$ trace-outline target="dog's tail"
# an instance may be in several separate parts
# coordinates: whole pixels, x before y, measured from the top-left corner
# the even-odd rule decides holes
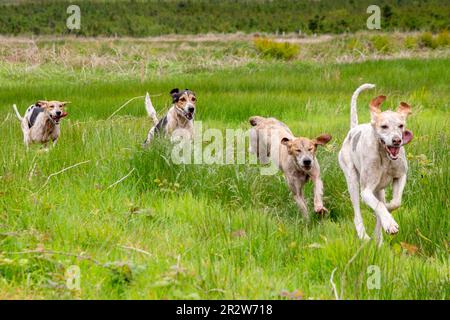
[[[265,120],[265,118],[260,116],[254,116],[249,118],[249,121],[252,126],[257,126],[261,121]]]
[[[158,120],[157,116],[156,111],[153,106],[151,101],[149,93],[147,91],[145,99],[145,107],[148,114],[154,123],[154,125],[158,124]]]
[[[16,104],[13,104],[13,108],[15,112],[16,116],[20,122],[21,120],[22,122],[22,118],[23,119],[18,110]]]
[[[357,104],[357,99],[360,93],[365,90],[375,88],[375,85],[366,83],[357,88],[354,92],[351,99],[351,109],[350,111],[351,115],[351,119],[350,128],[353,128],[358,125]]]

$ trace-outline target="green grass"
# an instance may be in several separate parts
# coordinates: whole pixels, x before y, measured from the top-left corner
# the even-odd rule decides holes
[[[235,69],[149,77],[143,83],[137,78],[101,78],[101,72],[60,71],[46,74],[47,65],[16,77],[5,77],[14,73],[2,67],[0,82],[1,145],[0,198],[0,299],[22,298],[145,299],[209,298],[256,299],[280,298],[283,290],[300,290],[306,299],[334,299],[329,277],[336,267],[334,279],[340,296],[345,299],[450,299],[448,254],[449,228],[447,193],[449,189],[448,162],[450,80],[448,59],[375,61],[355,64],[274,63],[249,64]],[[247,118],[256,114],[276,117],[287,123],[296,135],[314,136],[326,131],[334,136],[332,143],[318,153],[325,187],[325,204],[331,212],[324,220],[314,217],[308,225],[301,219],[281,175],[261,176],[256,165],[175,165],[167,162],[168,145],[159,143],[146,152],[139,148],[151,123],[144,114],[143,99],[134,100],[114,118],[106,120],[123,102],[146,93],[164,93],[152,99],[158,111],[169,105],[168,92],[174,87],[190,87],[198,94],[198,118],[206,128],[248,128]],[[407,125],[416,135],[407,149],[410,167],[402,207],[393,214],[400,226],[399,235],[385,237],[385,244],[378,250],[372,241],[364,245],[353,261],[348,263],[361,246],[353,227],[353,214],[343,176],[337,162],[337,151],[349,127],[349,100],[354,89],[363,82],[377,83],[377,89],[359,97],[359,122],[368,121],[367,103],[371,97],[382,93],[388,96],[387,106],[394,108],[403,100],[411,104],[414,112]],[[38,98],[70,100],[69,115],[63,122],[60,144],[48,153],[40,153],[37,147],[25,153],[18,122],[11,115],[11,103],[17,103],[21,111]],[[65,285],[65,271],[71,264],[81,267],[81,291],[68,290]],[[367,267],[377,265],[381,272],[381,289],[369,291]],[[375,220],[367,207],[363,206],[366,228],[373,231]],[[51,174],[83,161],[91,161],[49,178]],[[111,188],[107,188],[132,170],[130,177]],[[418,247],[416,252],[406,250],[408,244]],[[44,250],[79,255],[48,254]],[[311,207],[311,188],[308,184],[307,195]],[[26,253],[37,249],[45,252]]]

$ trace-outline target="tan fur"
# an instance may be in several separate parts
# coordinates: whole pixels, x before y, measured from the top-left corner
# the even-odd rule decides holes
[[[320,167],[315,154],[318,145],[323,145],[332,139],[330,135],[322,135],[314,139],[310,139],[303,137],[296,138],[285,124],[274,118],[265,118],[256,116],[249,119],[250,123],[254,126],[255,134],[251,134],[250,147],[250,152],[256,154],[262,163],[267,163],[269,159],[275,163],[284,174],[287,183],[293,195],[299,209],[306,219],[308,216],[308,211],[305,199],[303,193],[303,187],[310,178],[314,184],[314,212],[322,214],[328,211],[323,205],[323,185],[320,175]],[[305,160],[311,160],[310,166],[303,165]]]
[[[46,149],[48,144],[51,140],[55,146],[57,142],[60,134],[59,119],[55,120],[57,113],[64,114],[64,108],[69,102],[39,100],[35,105],[44,109],[44,112],[39,113],[32,127],[29,127],[29,123],[32,111],[31,106],[22,118],[15,107],[14,108],[18,117],[21,122],[21,126],[24,137],[24,142],[27,148],[32,143],[38,143],[43,144]]]

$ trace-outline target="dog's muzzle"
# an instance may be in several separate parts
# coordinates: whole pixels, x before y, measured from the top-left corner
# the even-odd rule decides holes
[[[380,139],[380,141],[384,147],[385,150],[388,156],[391,160],[397,160],[399,157],[400,149],[402,145],[402,142],[395,141],[395,143],[391,145],[387,145],[383,139]]]
[[[187,108],[187,111],[183,110],[183,116],[188,120],[192,120],[194,117],[195,111],[195,107],[191,106]]]
[[[68,113],[66,112],[61,112],[59,113],[58,113],[54,115],[50,115],[50,117],[55,124],[59,124],[60,120],[68,115]]]

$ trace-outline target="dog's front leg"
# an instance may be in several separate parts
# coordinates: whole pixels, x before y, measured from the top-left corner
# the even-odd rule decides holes
[[[380,220],[382,226],[385,231],[390,234],[396,234],[400,228],[389,212],[386,207],[384,203],[376,198],[374,192],[374,188],[369,187],[371,186],[366,186],[362,192],[361,191],[361,196],[363,200],[369,207],[373,209],[375,213]]]
[[[296,202],[299,209],[302,213],[305,219],[308,220],[309,220],[308,210],[307,207],[305,199],[302,191],[300,191],[296,194],[294,194],[294,199]]]
[[[379,247],[382,245],[383,241],[382,226],[380,217],[377,214],[376,217],[376,224],[374,232],[375,234],[376,242]],[[375,195],[379,201],[380,201],[385,204],[386,203],[385,196],[385,190],[383,189],[384,190],[379,190],[379,191],[375,193]]]
[[[320,177],[320,173],[316,173],[316,174],[310,176],[314,185],[314,211],[319,214],[324,214],[329,211],[324,207],[322,197],[323,199],[323,183]]]
[[[294,199],[299,209],[303,215],[305,219],[309,219],[307,206],[306,202],[304,198],[303,189],[303,184],[298,178],[294,177],[286,177],[287,182],[292,193],[293,193]]]
[[[394,178],[392,187],[393,191],[393,197],[391,201],[386,206],[389,212],[391,212],[399,208],[401,204],[403,191],[406,183],[406,174],[398,178]]]

